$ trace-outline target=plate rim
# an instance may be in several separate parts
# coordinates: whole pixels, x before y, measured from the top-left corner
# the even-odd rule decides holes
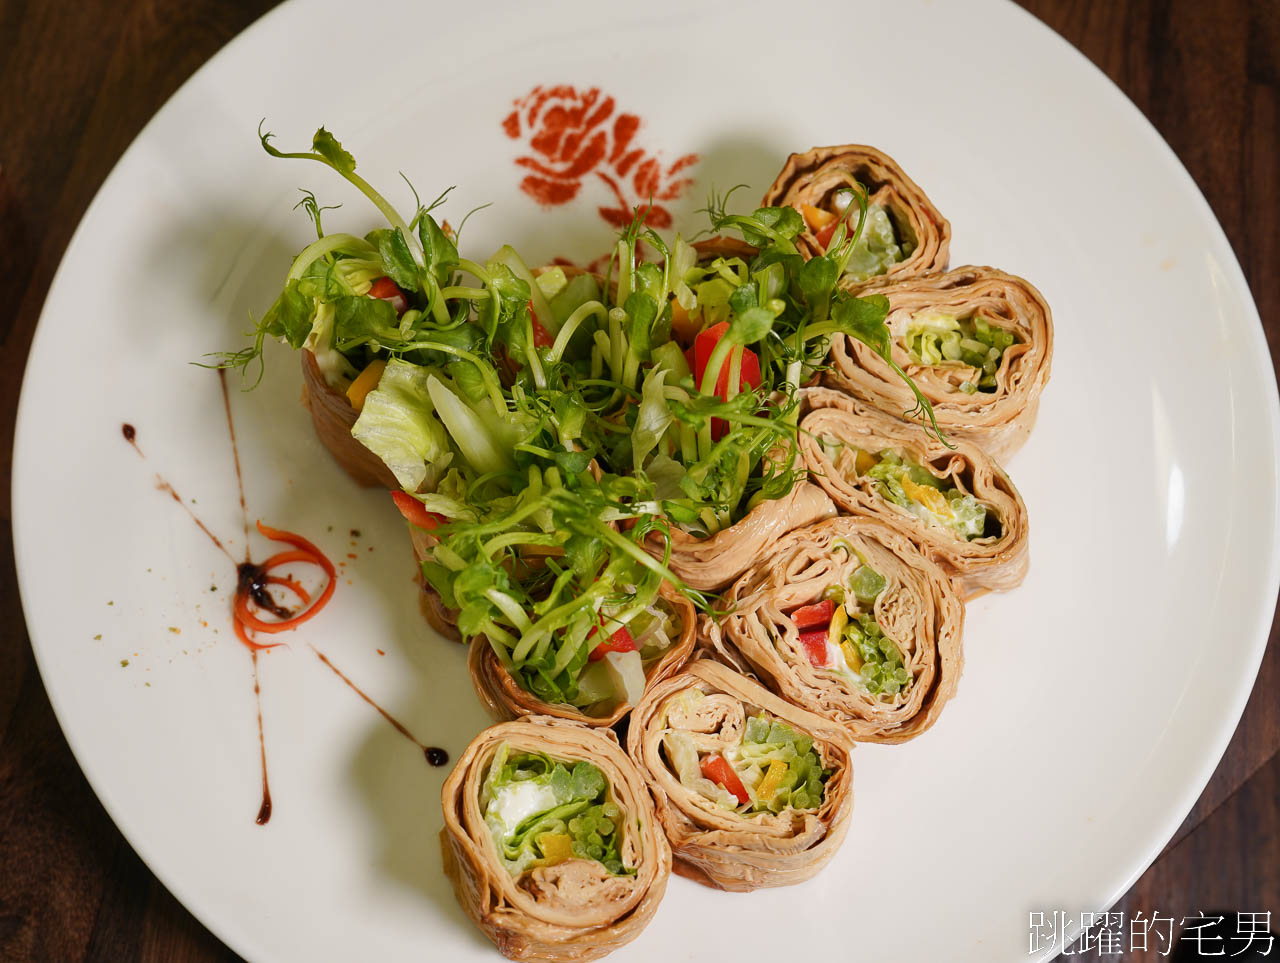
[[[31,652],[58,726],[75,760],[98,801],[124,839],[161,884],[216,938],[244,959],[257,959],[255,951],[264,949],[233,916],[220,915],[182,881],[181,875],[161,868],[164,855],[155,852],[105,787],[108,779],[86,753],[82,753],[65,722],[69,716],[51,681],[29,614],[34,591],[24,573],[21,545],[27,544],[27,525],[17,507],[25,489],[22,452],[27,448],[31,360],[48,329],[49,295],[63,283],[64,270],[81,243],[103,200],[159,121],[206,75],[220,69],[221,62],[234,58],[249,36],[269,22],[291,16],[304,5],[300,0],[287,0],[254,19],[195,70],[167,97],[127,146],[98,187],[67,242],[46,293],[25,360],[14,424],[10,499],[16,582]],[[1176,152],[1143,111],[1111,77],[1055,29],[1012,0],[1000,0],[1024,19],[1024,29],[1037,32],[1103,81],[1154,150],[1195,200],[1198,214],[1213,224],[1203,243],[1226,273],[1229,289],[1242,296],[1241,330],[1250,340],[1250,364],[1267,398],[1265,421],[1271,441],[1272,518],[1280,521],[1280,387],[1254,294],[1218,216]],[[1280,602],[1280,527],[1273,526],[1268,569],[1259,583],[1265,589],[1253,618],[1253,653],[1209,742],[1212,748],[1172,804],[1139,865],[1126,871],[1109,892],[1100,910],[1112,907],[1151,866],[1188,815],[1219,766],[1253,692]],[[1025,958],[1045,961],[1056,951]]]

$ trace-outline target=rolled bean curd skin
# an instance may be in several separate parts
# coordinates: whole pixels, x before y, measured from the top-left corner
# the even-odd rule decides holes
[[[691,663],[684,672],[652,688],[631,714],[626,748],[650,786],[659,821],[674,851],[674,872],[710,886],[732,891],[789,885],[812,878],[829,862],[846,835],[853,807],[851,742],[841,726],[788,703],[727,666],[704,659]],[[745,718],[761,711],[814,739],[824,767],[830,770],[821,804],[814,809],[743,815],[724,808],[682,784],[665,757],[662,744],[665,728],[686,713],[694,713],[689,722],[701,731],[741,738]],[[705,694],[693,710],[687,709],[682,698],[695,691]]]
[[[592,729],[556,718],[534,717],[487,728],[469,745],[443,786],[444,825],[441,834],[444,869],[466,914],[508,959],[565,962],[596,960],[636,938],[652,918],[664,894],[671,867],[671,851],[658,824],[645,783],[610,731]],[[611,876],[599,862],[577,857],[551,865],[528,869],[515,879],[502,863],[479,801],[491,761],[504,744],[510,752],[540,753],[568,764],[584,759],[598,768],[607,780],[609,799],[622,810],[617,829],[621,859],[630,872]]]

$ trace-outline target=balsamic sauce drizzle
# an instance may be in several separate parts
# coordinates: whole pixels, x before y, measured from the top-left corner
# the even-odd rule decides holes
[[[225,368],[217,368],[226,422],[230,440],[237,483],[246,546],[245,555],[245,562],[250,563],[249,544],[249,535],[250,529],[242,470],[234,424],[231,409]]]
[[[251,650],[257,723],[259,740],[262,784],[262,793],[260,807],[255,820],[256,825],[265,825],[270,819],[272,812],[272,807],[265,750],[265,741],[262,715],[261,696],[258,666],[258,650]]]
[[[250,561],[246,561],[237,565],[238,587],[247,592],[258,606],[270,612],[284,621],[294,617],[294,612],[274,599],[267,589],[267,573],[263,568]]]
[[[251,560],[249,544],[250,526],[242,472],[225,370],[217,369],[233,458],[245,538],[245,553],[243,562],[238,562],[223,542],[196,514],[173,486],[160,474],[155,475],[157,489],[166,492],[187,514],[212,543],[236,565],[238,589],[246,590],[257,605],[284,620],[295,614],[276,600],[268,591],[265,571]],[[444,749],[424,744],[401,723],[356,685],[323,654],[308,643],[317,657],[368,704],[376,710],[395,730],[422,750],[428,763],[433,766],[443,766],[450,758]],[[262,710],[258,650],[251,650],[253,688],[255,699],[261,771],[262,795],[255,821],[256,825],[266,825],[271,817],[273,807],[269,783]],[[142,459],[146,458],[137,441],[137,431],[134,425],[126,422],[121,425],[122,436]]]
[[[419,747],[430,765],[438,767],[447,763],[449,758],[447,753],[443,748],[426,745],[410,732],[404,725],[370,697],[347,676],[323,653],[308,643],[317,658],[362,699],[376,710],[396,731]]]

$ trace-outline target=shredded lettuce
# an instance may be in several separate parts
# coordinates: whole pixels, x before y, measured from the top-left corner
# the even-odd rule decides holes
[[[491,432],[489,421],[452,391],[433,374],[428,374],[426,380],[427,390],[441,420],[447,428],[455,444],[477,472],[483,473],[503,471],[514,466],[509,452]]]
[[[664,396],[665,381],[668,371],[664,368],[652,368],[645,378],[640,405],[632,435],[632,453],[634,466],[637,471],[642,467],[648,456],[657,446],[663,434],[674,419]]]
[[[978,315],[962,318],[931,312],[923,312],[912,317],[902,342],[915,363],[936,367],[948,366],[974,369],[974,375],[960,385],[960,390],[970,394],[979,391],[990,392],[996,389],[996,375],[1005,351],[1018,341],[1013,331],[1001,327]]]
[[[677,730],[672,730],[663,735],[663,743],[667,757],[684,786],[702,795],[721,807],[727,809],[736,809],[738,805],[737,797],[701,774],[698,748],[692,737],[688,733]]]

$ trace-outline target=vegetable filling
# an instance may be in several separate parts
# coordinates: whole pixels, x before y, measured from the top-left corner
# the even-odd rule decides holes
[[[790,616],[799,632],[800,643],[811,665],[816,668],[830,669],[851,681],[870,695],[891,700],[909,689],[913,678],[905,664],[900,647],[883,632],[874,614],[874,603],[887,586],[885,578],[868,565],[862,563],[851,575],[847,588],[837,585],[830,587],[821,601],[795,609]]]
[[[853,482],[861,478],[870,479],[877,493],[886,500],[908,511],[927,525],[947,529],[965,541],[1001,534],[997,515],[974,496],[936,476],[898,449],[888,449],[873,453],[846,444],[838,439],[827,437],[822,440],[824,455]]]
[[[857,282],[886,273],[891,267],[909,257],[916,247],[912,240],[900,233],[888,210],[880,203],[868,203],[862,232],[854,247],[843,276]],[[856,229],[858,208],[855,191],[863,191],[862,187],[854,182],[856,186],[836,191],[832,202],[835,211],[828,211],[802,203],[801,212],[808,227],[823,250],[828,248],[843,216],[851,233]]]
[[[659,598],[635,615],[629,623],[620,626],[589,650],[588,663],[577,680],[577,691],[571,703],[582,707],[623,702],[634,705],[643,696],[647,670],[665,654],[679,639],[680,629],[664,600]],[[603,633],[597,631],[588,635],[588,644],[595,642]],[[606,614],[605,626],[617,624]]]
[[[747,718],[740,742],[732,746],[699,744],[701,734],[673,728],[664,733],[663,746],[667,760],[683,785],[726,809],[731,809],[743,815],[817,809],[823,803],[825,783],[832,773],[825,769],[810,737],[762,710],[758,714]],[[697,689],[682,695],[681,700],[699,701],[707,697]]]
[[[634,871],[625,867],[620,856],[617,829],[623,814],[619,806],[609,798],[609,784],[600,769],[588,761],[563,762],[539,753],[511,752],[505,743],[496,752],[481,792],[480,804],[495,845],[506,869],[516,878],[531,868],[553,865],[574,858],[594,860],[602,864],[611,875],[623,875]]]
[[[962,318],[936,313],[921,313],[911,318],[903,342],[904,346],[917,365],[973,369],[957,388],[967,394],[996,391],[996,377],[1005,351],[1019,341],[1014,332],[998,326],[978,315]]]

